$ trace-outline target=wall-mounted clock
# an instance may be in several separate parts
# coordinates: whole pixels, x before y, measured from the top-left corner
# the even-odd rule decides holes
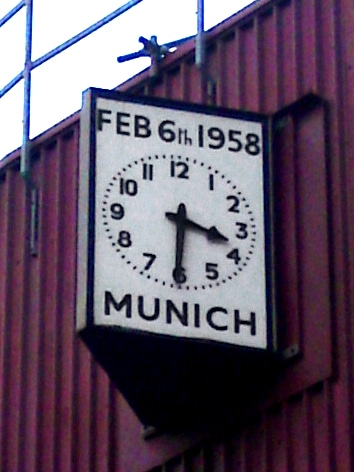
[[[273,349],[272,292],[270,254],[269,168],[267,134],[267,118],[260,115],[143,98],[131,97],[113,92],[91,89],[86,94],[82,119],[80,199],[78,330],[88,326],[110,326],[133,331],[219,342],[262,349]]]

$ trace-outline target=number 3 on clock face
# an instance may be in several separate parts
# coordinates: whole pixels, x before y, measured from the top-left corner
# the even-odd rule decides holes
[[[117,257],[117,263],[125,265],[127,271],[131,271],[155,284],[185,290],[204,290],[213,289],[239,277],[247,270],[257,245],[257,222],[250,204],[240,187],[238,182],[234,182],[223,170],[205,163],[202,159],[170,154],[144,156],[130,162],[116,172],[107,184],[102,202],[102,221],[112,252],[112,257]]]

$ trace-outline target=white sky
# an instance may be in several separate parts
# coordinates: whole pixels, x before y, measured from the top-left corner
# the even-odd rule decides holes
[[[143,0],[143,1],[104,27],[36,69],[32,73],[31,128],[31,137],[34,137],[81,108],[82,91],[90,87],[113,88],[149,65],[149,59],[143,58],[121,64],[117,62],[116,57],[140,50],[142,46],[138,41],[139,36],[149,37],[156,35],[160,44],[195,34],[197,29],[197,0]],[[126,3],[129,0],[102,0],[98,1],[86,0],[33,0],[33,39],[32,60],[35,60]],[[25,8],[18,13],[0,29],[0,90],[23,69],[25,41]],[[0,100],[0,159],[14,149],[20,146],[22,140],[23,86],[23,80]],[[205,0],[205,29],[208,29],[254,1],[255,0]],[[0,20],[4,17],[21,0],[0,0]]]

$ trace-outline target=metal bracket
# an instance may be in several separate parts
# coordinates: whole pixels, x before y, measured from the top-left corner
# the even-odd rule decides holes
[[[156,76],[158,72],[158,65],[162,60],[167,55],[172,52],[177,47],[187,41],[195,37],[194,35],[160,45],[157,40],[157,36],[152,35],[150,40],[142,36],[139,37],[139,42],[143,44],[143,48],[141,50],[125,55],[116,57],[119,64],[125,62],[138,58],[143,57],[151,57],[151,76]]]
[[[151,438],[155,437],[160,434],[160,431],[156,427],[149,425],[143,425],[142,430],[142,436],[144,440],[153,439]]]
[[[30,252],[31,256],[38,256],[38,245],[39,211],[39,193],[38,189],[35,185],[31,183],[30,192]]]
[[[281,357],[283,361],[288,361],[300,356],[301,355],[301,351],[299,346],[298,344],[294,344],[289,346],[281,352]]]

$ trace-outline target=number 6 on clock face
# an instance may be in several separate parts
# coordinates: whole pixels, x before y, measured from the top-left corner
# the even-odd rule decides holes
[[[112,257],[118,256],[120,263],[139,277],[149,280],[151,284],[192,291],[209,290],[228,283],[246,272],[257,246],[257,221],[249,200],[241,187],[241,183],[217,167],[217,160],[214,166],[209,165],[201,158],[191,158],[187,156],[170,154],[150,154],[133,160],[116,171],[107,182],[101,206],[102,223],[112,250]]]

